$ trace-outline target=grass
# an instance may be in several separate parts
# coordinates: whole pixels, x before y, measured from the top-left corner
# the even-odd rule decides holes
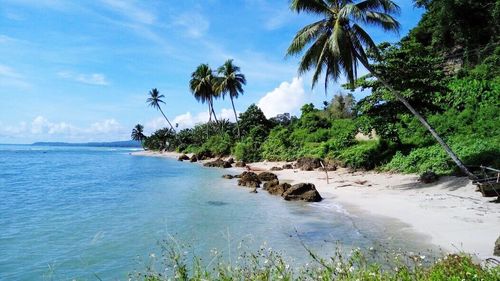
[[[262,248],[255,253],[239,255],[235,261],[225,261],[222,254],[216,251],[212,252],[212,258],[207,264],[197,257],[189,257],[187,253],[176,241],[162,244],[162,253],[158,256],[152,254],[144,272],[135,272],[129,275],[129,280],[157,281],[170,280],[191,280],[195,281],[210,280],[339,280],[347,281],[376,280],[412,281],[429,280],[473,280],[496,281],[500,280],[500,266],[496,265],[482,266],[474,262],[472,258],[465,254],[452,254],[430,261],[424,256],[412,254],[386,253],[373,257],[374,253],[357,249],[347,253],[339,249],[328,259],[321,258],[308,250],[313,263],[302,266],[291,266],[282,255],[270,249]],[[373,261],[377,259],[382,259],[381,264]]]

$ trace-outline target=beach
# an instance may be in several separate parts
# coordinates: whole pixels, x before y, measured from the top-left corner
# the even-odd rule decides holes
[[[292,184],[299,183],[313,183],[323,198],[322,204],[339,203],[347,210],[352,213],[360,213],[367,212],[371,214],[395,219],[401,221],[414,231],[428,237],[431,243],[439,247],[446,253],[465,252],[482,261],[493,256],[493,247],[500,233],[500,205],[488,202],[496,198],[486,198],[476,191],[476,187],[467,178],[455,177],[442,177],[438,182],[430,184],[419,183],[417,175],[411,175],[380,173],[369,171],[350,172],[342,167],[337,170],[328,172],[329,183],[327,183],[325,171],[302,171],[295,169],[273,171],[278,177],[280,181],[286,181]],[[268,170],[274,167],[281,167],[286,162],[271,162],[266,161],[248,164],[253,170],[260,171]],[[132,153],[132,155],[177,158],[182,154],[171,152],[160,153],[156,152],[142,151]],[[228,173],[241,173],[246,168],[229,168]]]

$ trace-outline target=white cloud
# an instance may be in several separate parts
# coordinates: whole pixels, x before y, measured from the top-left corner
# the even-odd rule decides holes
[[[177,124],[179,129],[191,128],[198,124],[204,123],[208,121],[209,116],[208,111],[203,111],[195,114],[188,112],[175,116],[174,118],[170,120],[173,126]],[[148,121],[145,125],[145,133],[149,134],[159,129],[164,128],[169,126],[165,119],[163,117],[159,117]],[[232,109],[222,108],[217,114],[218,120],[227,119],[231,121],[231,122],[235,122],[234,113]],[[239,114],[238,110],[236,114]]]
[[[295,77],[291,82],[282,82],[279,87],[268,93],[263,97],[259,101],[257,105],[262,109],[267,118],[275,117],[277,115],[283,113],[292,113],[296,111],[304,104],[306,97],[303,80],[304,79]]]
[[[108,80],[107,79],[104,74],[96,73],[88,74],[84,74],[76,73],[69,71],[62,71],[57,73],[58,76],[64,79],[71,80],[81,83],[85,84],[94,85],[105,86],[109,84]]]
[[[184,13],[176,17],[175,18],[173,23],[175,27],[176,26],[181,27],[184,31],[186,36],[192,38],[199,38],[203,36],[208,30],[210,26],[209,20],[204,17],[200,12],[190,12],[188,13]]]
[[[5,87],[7,86],[11,86],[25,90],[31,89],[31,85],[26,81],[25,80],[24,76],[22,75],[14,69],[13,68],[6,65],[0,64],[0,84]]]
[[[134,4],[135,3],[130,1],[114,0],[103,0],[103,3],[107,5],[108,8],[110,8],[117,13],[121,14],[126,17],[133,21],[138,23],[150,25],[156,23],[156,17],[153,13]]]
[[[99,122],[93,123],[90,127],[88,131],[91,132],[98,133],[102,133],[106,134],[119,132],[122,128],[120,124],[114,119],[108,119],[101,122]]]

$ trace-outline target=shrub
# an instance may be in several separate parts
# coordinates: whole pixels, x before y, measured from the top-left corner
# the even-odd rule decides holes
[[[354,169],[372,169],[380,165],[385,163],[392,155],[392,151],[387,143],[383,141],[375,140],[368,141],[361,141],[358,143],[341,151],[339,155],[335,158],[340,161],[343,166],[348,167]]]
[[[222,156],[229,155],[231,151],[231,148],[233,144],[233,141],[231,137],[228,133],[223,133],[225,134],[220,135],[222,134],[215,135],[211,137],[203,144],[202,149],[210,151],[213,154],[218,156]]]

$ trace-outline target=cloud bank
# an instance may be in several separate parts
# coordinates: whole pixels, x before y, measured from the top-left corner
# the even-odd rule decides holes
[[[275,117],[277,115],[283,113],[296,113],[305,102],[306,98],[306,92],[305,94],[303,79],[295,77],[291,82],[283,82],[276,88],[272,91],[267,93],[265,96],[261,98],[257,104],[259,108],[263,111],[267,118]]]

